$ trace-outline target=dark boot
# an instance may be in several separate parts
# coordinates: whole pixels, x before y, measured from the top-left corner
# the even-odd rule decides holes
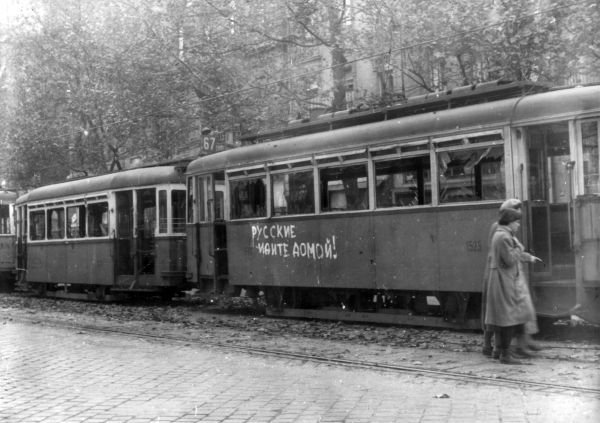
[[[527,346],[527,347],[533,351],[541,351],[543,349],[540,345],[533,342],[529,342]]]
[[[506,349],[502,349],[500,352],[500,363],[505,364],[514,365],[518,365],[522,364],[520,361],[515,359],[510,353],[509,349],[507,347]]]
[[[531,358],[535,357],[535,354],[533,354],[530,352],[525,348],[517,347],[515,350],[515,355],[516,355],[523,358]]]
[[[482,351],[483,355],[490,357],[492,356],[492,337],[494,336],[494,332],[485,330],[484,333],[484,342]]]

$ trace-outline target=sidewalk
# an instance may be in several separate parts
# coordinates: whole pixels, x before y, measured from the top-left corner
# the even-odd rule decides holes
[[[391,374],[374,371],[342,368],[308,362],[234,353],[195,344],[157,341],[16,322],[5,322],[0,329],[0,422],[20,423],[43,422],[88,423],[111,422],[134,423],[167,422],[366,422],[595,422],[600,414],[600,401],[590,396],[548,393],[475,383],[465,383],[416,375]],[[536,366],[519,366],[529,371]]]

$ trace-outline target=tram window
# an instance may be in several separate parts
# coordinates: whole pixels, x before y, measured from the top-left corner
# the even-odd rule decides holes
[[[213,192],[212,175],[197,177],[198,197],[198,214],[200,222],[208,222],[212,221],[213,197]]]
[[[429,156],[418,157],[377,162],[375,164],[376,186],[376,208],[397,207],[402,207],[431,204],[431,199],[430,160]]]
[[[85,206],[76,206],[72,207],[67,207],[67,221],[69,225],[67,232],[67,238],[80,238],[86,236],[85,224],[86,220],[85,215]]]
[[[215,174],[214,185],[215,183],[215,206],[214,208],[215,220],[223,220],[225,217],[225,187],[224,174]]]
[[[234,180],[230,182],[231,194],[231,219],[236,219],[258,217],[266,217],[266,179],[263,177],[238,180]]]
[[[29,231],[31,240],[45,240],[45,230],[46,226],[45,221],[45,213],[44,209],[39,211],[34,211],[30,213],[30,226]]]
[[[185,232],[185,208],[186,194],[185,190],[173,190],[171,193],[172,219],[172,232]]]
[[[167,212],[168,208],[167,203],[167,194],[166,190],[159,190],[159,233],[168,233],[168,219]]]
[[[187,222],[189,223],[193,223],[194,221],[194,199],[195,199],[193,186],[194,187],[193,183],[194,179],[190,177],[187,181]]]
[[[350,165],[350,166],[330,168],[324,168],[320,170],[321,202],[321,210],[324,212],[350,210],[363,210],[368,209],[368,184],[367,169],[366,165]]]
[[[97,203],[89,204],[87,208],[88,216],[88,233],[90,237],[101,237],[108,236],[109,232],[108,207],[108,203],[105,202],[101,203]]]
[[[7,204],[3,204],[1,205],[0,206],[0,234],[10,234],[10,214],[9,205]]]
[[[505,197],[504,151],[502,146],[484,148],[437,152],[439,171],[439,203],[463,202],[501,199]]]
[[[154,237],[156,229],[157,219],[156,212],[157,214],[156,205],[156,190],[152,188],[148,188],[137,191],[137,220],[138,238],[147,239]]]
[[[305,214],[314,213],[315,209],[314,198],[313,172],[312,171],[297,172],[282,174],[272,174],[272,187],[273,215]]]
[[[47,225],[48,230],[47,239],[60,239],[64,238],[65,234],[65,212],[63,208],[57,209],[49,209],[47,213],[47,218],[48,220]]]
[[[599,154],[600,138],[600,133],[598,121],[582,122],[583,165],[584,177],[584,194],[600,194],[600,158]]]
[[[569,179],[568,170],[565,164],[569,162],[570,158],[569,131],[568,124],[564,122],[535,126],[527,128],[528,137],[529,171],[529,188],[530,198],[535,201],[546,201],[552,204],[569,202]]]

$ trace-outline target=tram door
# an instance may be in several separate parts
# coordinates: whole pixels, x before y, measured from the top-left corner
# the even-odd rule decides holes
[[[199,226],[197,228],[197,235],[196,256],[198,272],[198,278],[206,288],[221,292],[227,284],[228,274],[227,234],[225,220],[225,205],[224,190],[225,184],[224,173],[215,173],[215,174],[197,177],[198,213]]]
[[[136,275],[153,275],[155,272],[155,241],[156,219],[157,212],[156,205],[156,189],[152,188],[141,189],[136,191],[137,196],[136,231]]]
[[[575,279],[575,257],[571,249],[572,239],[572,169],[568,126],[566,122],[528,127],[529,179],[529,246],[533,253],[545,262],[531,266],[532,272],[532,281],[562,281]]]
[[[213,188],[214,192],[213,202],[214,218],[214,234],[215,240],[214,244],[215,248],[214,254],[215,258],[215,278],[218,291],[222,291],[228,283],[228,259],[227,236],[226,226],[224,218],[225,216],[225,186],[224,173],[214,175],[214,184]]]
[[[116,247],[116,256],[115,267],[116,279],[120,281],[122,275],[134,275],[134,259],[133,248],[134,244],[133,221],[133,191],[122,191],[116,193],[116,235],[115,239]]]

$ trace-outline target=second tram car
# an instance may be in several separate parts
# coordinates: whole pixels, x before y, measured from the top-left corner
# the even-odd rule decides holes
[[[266,294],[270,312],[289,316],[478,328],[483,268],[486,260],[488,231],[504,198],[521,198],[525,205],[520,238],[528,249],[545,261],[529,268],[530,283],[539,315],[562,316],[576,311],[590,320],[599,321],[600,289],[600,86],[553,90],[451,109],[417,114],[252,145],[201,157],[190,163],[187,170],[188,206],[187,220],[188,268],[192,281],[220,290],[228,288]]]
[[[186,196],[183,169],[173,166],[160,166],[128,170],[116,173],[76,180],[37,188],[17,199],[18,265],[22,280],[43,295],[81,299],[105,299],[118,298],[120,294],[147,293],[171,294],[185,287],[185,206]]]
[[[16,193],[11,191],[3,190],[0,193],[0,291],[8,291],[12,290],[15,282],[15,236],[14,219],[13,215],[14,211],[14,204],[17,197]]]

